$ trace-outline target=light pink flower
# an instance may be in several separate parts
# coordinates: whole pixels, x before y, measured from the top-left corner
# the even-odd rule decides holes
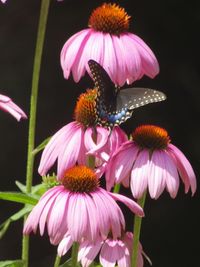
[[[59,179],[61,179],[65,170],[75,165],[76,163],[85,165],[89,154],[97,155],[101,153],[105,155],[112,154],[127,137],[125,133],[117,126],[112,129],[111,133],[109,129],[99,126],[95,126],[96,117],[95,108],[95,104],[96,90],[87,90],[87,92],[80,95],[75,108],[75,121],[68,124],[58,131],[51,139],[45,148],[42,155],[38,171],[41,175],[45,175],[57,159],[58,160],[57,173]],[[105,167],[101,165],[103,161],[95,161],[98,167],[99,175],[101,175],[104,171]]]
[[[134,201],[124,196],[108,192],[102,188],[100,188],[98,179],[95,172],[85,166],[76,166],[67,170],[61,182],[63,184],[50,189],[45,193],[29,215],[24,227],[24,233],[28,234],[33,231],[35,233],[39,225],[40,234],[43,235],[46,224],[47,226],[47,230],[52,244],[57,244],[65,237],[69,235],[71,240],[79,242],[84,238],[93,242],[99,237],[105,239],[110,232],[115,239],[121,236],[121,230],[123,230],[125,226],[125,221],[121,210],[117,204],[116,200],[123,202],[132,212],[140,216],[144,215],[141,207]]]
[[[133,133],[133,141],[125,142],[114,155],[111,160],[110,169],[107,169],[106,177],[108,190],[113,184],[122,182],[125,186],[129,186],[129,177],[130,179],[130,185],[132,193],[135,198],[140,198],[147,189],[148,187],[151,198],[157,199],[162,193],[166,186],[166,188],[172,198],[175,198],[177,194],[179,186],[179,175],[185,186],[185,193],[187,193],[191,186],[192,196],[196,190],[196,178],[193,170],[188,160],[180,150],[171,143],[167,132],[163,129],[159,127],[151,125],[145,125],[137,128]]]
[[[88,65],[88,61],[92,59],[99,63],[107,72],[114,83],[120,86],[124,85],[126,82],[130,84],[146,75],[153,79],[159,72],[159,66],[156,58],[153,52],[141,38],[134,34],[128,32],[130,18],[124,10],[115,4],[110,4],[104,3],[102,6],[94,10],[90,18],[89,23],[90,28],[85,29],[72,36],[64,45],[62,49],[60,58],[64,76],[67,80],[71,72],[76,83],[78,82],[83,75],[84,77],[86,70],[90,75],[90,71]]]
[[[22,118],[26,119],[27,117],[26,115],[21,108],[20,108],[8,97],[4,95],[1,95],[0,93],[0,109],[1,109],[9,113],[19,121],[20,121],[21,117]]]
[[[86,146],[88,142],[88,140],[92,140],[92,136],[94,133],[94,129],[89,127],[90,128],[85,129],[81,123],[74,121],[61,128],[51,139],[43,151],[38,171],[42,176],[47,174],[47,173],[57,159],[58,162],[57,167],[57,176],[59,181],[67,169],[73,167],[76,163],[81,164],[86,164],[87,157],[86,152],[88,151]],[[106,144],[109,135],[109,131],[103,127],[97,126],[96,130],[98,141],[97,145],[94,142],[92,148],[96,150],[100,149]],[[88,148],[91,149],[91,146]]]
[[[133,234],[130,232],[126,232],[128,233],[123,234],[123,237],[117,239],[113,239],[109,238],[104,241],[99,237],[93,244],[87,240],[81,243],[80,246],[78,256],[78,261],[81,261],[82,267],[88,267],[94,260],[100,250],[100,262],[103,267],[111,267],[115,266],[124,267],[131,267],[131,257],[133,246]],[[142,253],[143,253],[141,244],[139,244],[138,256],[137,267],[143,267],[143,260]],[[63,247],[64,241],[67,248],[67,243],[64,239],[59,246],[58,249],[59,252],[59,247]],[[61,256],[65,254],[60,254]]]

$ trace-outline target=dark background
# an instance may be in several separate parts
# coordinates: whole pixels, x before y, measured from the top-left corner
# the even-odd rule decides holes
[[[198,69],[199,65],[198,57],[199,51],[199,45],[198,41],[200,16],[198,1],[167,0],[135,1],[116,1],[127,9],[128,14],[132,16],[131,31],[139,35],[154,51],[160,63],[160,74],[153,80],[145,78],[135,83],[136,85],[155,88],[164,91],[168,97],[167,101],[139,109],[134,112],[134,117],[121,126],[129,133],[138,125],[145,123],[153,123],[166,128],[169,132],[173,143],[183,151],[190,161],[195,171],[198,181],[200,166],[199,148],[200,126],[199,122],[200,108],[200,78]],[[40,143],[63,126],[72,120],[73,110],[77,96],[88,87],[92,86],[91,80],[87,77],[81,80],[80,84],[75,84],[72,79],[66,81],[63,77],[59,61],[60,51],[65,41],[73,34],[86,27],[89,15],[93,8],[104,2],[88,0],[83,1],[67,0],[60,2],[52,0],[49,16],[41,72],[38,113],[36,144]],[[200,216],[199,188],[193,198],[190,193],[185,196],[182,184],[177,197],[174,201],[166,192],[156,201],[148,199],[145,207],[146,215],[143,221],[141,240],[145,251],[150,257],[154,267],[195,267],[200,266],[199,260]],[[19,105],[28,113],[34,51],[40,4],[40,0],[8,0],[6,5],[0,4],[0,93],[10,96]],[[15,180],[25,181],[27,135],[28,127],[28,121],[18,122],[8,114],[0,111],[0,191],[16,190]],[[20,258],[21,250],[20,240],[22,229],[22,222],[17,222],[10,227],[7,233],[0,242],[0,260]],[[47,239],[32,235],[31,240],[31,267],[39,266],[52,266],[56,248],[50,245]],[[0,201],[0,223],[22,206]],[[40,183],[40,177],[35,170],[34,183]],[[131,231],[132,219],[129,214],[128,226]],[[40,154],[36,160],[35,169],[37,170]]]

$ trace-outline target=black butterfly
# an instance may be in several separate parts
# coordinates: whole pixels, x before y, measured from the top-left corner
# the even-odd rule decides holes
[[[133,110],[141,106],[165,100],[167,95],[159,91],[153,89],[141,88],[132,88],[120,89],[119,87],[115,87],[107,73],[102,66],[93,60],[89,60],[88,63],[97,91],[96,105],[97,125],[112,127],[120,124],[125,121],[132,116]]]

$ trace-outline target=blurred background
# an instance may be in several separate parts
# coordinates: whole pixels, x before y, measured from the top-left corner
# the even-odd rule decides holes
[[[143,0],[137,1],[117,1],[132,17],[130,30],[140,36],[154,51],[160,64],[160,74],[153,80],[145,77],[134,85],[153,88],[161,90],[167,94],[167,101],[138,109],[134,112],[134,116],[123,125],[123,129],[130,133],[136,126],[146,123],[156,124],[167,129],[171,137],[172,143],[179,147],[189,159],[199,180],[200,163],[199,148],[200,126],[199,122],[200,114],[200,82],[198,54],[199,50],[198,36],[200,17],[198,1],[189,1],[173,0],[163,1],[155,0],[151,1]],[[86,76],[76,85],[72,79],[64,80],[59,61],[60,51],[64,43],[69,37],[87,26],[89,15],[93,9],[105,1],[88,0],[82,1],[66,0],[59,2],[52,0],[50,8],[41,71],[36,138],[37,145],[72,120],[74,105],[79,94],[92,85],[92,81]],[[172,200],[166,191],[157,201],[151,200],[148,196],[145,208],[146,215],[143,221],[141,239],[144,250],[151,259],[154,267],[188,267],[199,266],[200,211],[199,188],[193,198],[190,193],[185,196],[182,184],[176,199]],[[32,69],[40,4],[40,0],[7,0],[7,5],[0,4],[0,93],[10,96],[28,115],[32,73]],[[15,181],[25,182],[28,121],[18,122],[8,114],[0,110],[0,191],[16,190]],[[0,260],[16,259],[21,257],[21,246],[22,220],[11,225],[7,233],[0,241]],[[42,238],[38,235],[31,235],[31,267],[53,266],[53,262],[56,248],[49,244],[48,238]],[[0,201],[0,223],[19,209],[21,205]],[[40,154],[36,157],[34,184],[40,183],[41,179],[37,172]],[[128,229],[132,230],[132,217],[127,209]],[[145,266],[149,266],[146,261]]]

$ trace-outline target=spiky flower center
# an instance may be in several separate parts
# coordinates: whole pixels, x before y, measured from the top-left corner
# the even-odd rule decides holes
[[[139,146],[142,148],[146,148],[151,150],[160,149],[165,149],[169,143],[170,142],[170,138],[166,130],[160,127],[152,125],[143,125],[138,127],[137,127],[133,133],[132,132],[132,137],[133,139],[137,144]]]
[[[118,35],[129,30],[129,23],[130,17],[126,12],[124,8],[122,8],[116,4],[108,3],[104,3],[103,5],[95,9],[90,16],[88,26],[96,30],[97,31]]]
[[[95,89],[88,89],[86,93],[82,93],[79,97],[78,101],[77,101],[74,113],[75,120],[81,123],[85,126],[88,127],[88,126],[92,126],[95,124],[96,118],[96,109],[95,111],[96,102],[97,90]]]
[[[66,171],[64,176],[62,180],[62,184],[63,184],[65,188],[72,192],[89,193],[94,191],[98,188],[99,184],[99,181],[96,175],[93,170],[85,166],[81,165],[70,168]]]

